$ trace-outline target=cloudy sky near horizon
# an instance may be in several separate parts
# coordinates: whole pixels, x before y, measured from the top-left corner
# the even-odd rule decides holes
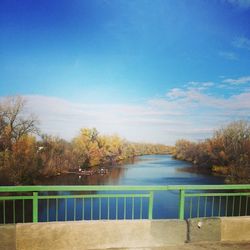
[[[36,114],[40,121],[40,126],[43,132],[70,139],[76,135],[81,127],[95,127],[104,134],[116,133],[132,141],[156,142],[170,144],[181,138],[196,140],[204,139],[212,134],[215,129],[232,121],[240,119],[250,120],[250,0],[195,0],[191,1],[161,0],[136,0],[132,1],[118,0],[57,0],[53,1],[45,0],[2,0],[0,7],[0,98],[11,95],[23,95],[27,101],[27,110]]]

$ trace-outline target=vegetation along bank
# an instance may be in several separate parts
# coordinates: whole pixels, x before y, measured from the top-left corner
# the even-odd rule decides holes
[[[250,121],[235,121],[215,131],[213,136],[201,142],[193,142],[186,140],[177,140],[173,154],[176,159],[188,161],[193,163],[194,167],[184,170],[191,171],[210,173],[221,175],[226,177],[226,182],[235,183],[249,183],[250,179]]]
[[[42,133],[38,128],[38,120],[32,115],[28,115],[23,112],[25,107],[25,100],[20,97],[10,97],[3,99],[0,103],[0,185],[13,184],[17,185],[22,184],[34,184],[37,179],[41,177],[48,176],[47,177],[69,172],[76,171],[79,169],[92,169],[104,166],[117,164],[140,155],[151,154],[167,154],[171,148],[164,145],[158,144],[132,143],[116,135],[102,135],[94,128],[82,128],[77,136],[73,140],[69,142],[61,138]]]

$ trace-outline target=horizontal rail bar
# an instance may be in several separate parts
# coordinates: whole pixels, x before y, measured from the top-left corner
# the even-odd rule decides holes
[[[202,196],[206,197],[211,196],[250,196],[250,193],[197,193],[195,194],[185,194],[186,197],[198,197]]]
[[[155,186],[118,186],[110,185],[112,186],[101,185],[95,186],[97,185],[79,186],[0,186],[0,192],[26,192],[59,191],[155,191],[178,190],[239,190],[250,189],[250,184],[241,184],[233,185],[227,184],[229,185],[177,185]]]
[[[33,198],[33,196],[0,196],[0,201],[3,200],[32,200]]]
[[[149,194],[95,194],[91,195],[92,194],[88,195],[54,195],[38,196],[39,199],[58,199],[83,198],[140,198],[140,197],[144,198],[148,198],[149,196]]]

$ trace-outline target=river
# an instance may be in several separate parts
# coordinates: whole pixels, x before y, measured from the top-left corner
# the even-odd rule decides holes
[[[76,174],[59,176],[44,180],[39,184],[48,185],[180,185],[213,184],[224,184],[224,178],[201,174],[178,171],[178,169],[185,167],[190,166],[190,163],[185,162],[173,159],[170,155],[145,155],[137,158],[134,163],[115,166],[111,167],[109,174],[102,175],[84,176],[80,177]],[[168,191],[166,192],[156,192],[154,195],[153,219],[172,218],[177,218],[178,214],[178,209],[179,191]],[[48,211],[48,205],[44,200],[44,203],[40,205],[39,214],[39,221],[54,220],[55,214],[55,203],[51,202],[49,206],[49,214]],[[62,199],[59,203],[59,220],[65,220],[65,204]],[[90,204],[86,204],[85,213],[85,219],[90,219]],[[104,204],[102,208],[102,219],[107,219],[107,206]],[[94,204],[93,218],[98,219],[98,204]],[[73,200],[67,202],[67,209],[73,211],[74,207]],[[80,201],[76,203],[76,211],[82,208],[81,202]],[[122,219],[124,215],[123,211],[118,213],[118,217]],[[111,206],[111,219],[115,209],[116,208]],[[127,199],[128,208],[131,205],[132,200]],[[76,218],[77,220],[82,218],[80,214],[76,214]],[[73,216],[70,212],[67,215],[69,219]],[[132,218],[128,211],[126,218]],[[144,210],[147,211],[147,204],[144,204]],[[142,217],[147,218],[147,214],[145,212]]]
[[[80,177],[75,174],[70,174],[58,176],[46,179],[44,179],[37,184],[41,185],[183,185],[190,184],[188,185],[205,184],[224,184],[224,178],[215,176],[181,171],[177,170],[191,165],[190,163],[174,159],[171,155],[145,155],[137,158],[133,163],[121,165],[117,165],[109,168],[109,174],[102,175],[82,176]]]

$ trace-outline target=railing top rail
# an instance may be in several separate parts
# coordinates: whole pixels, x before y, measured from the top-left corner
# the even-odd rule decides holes
[[[129,186],[123,185],[125,186],[105,185],[84,185],[78,186],[80,185],[60,186],[0,186],[0,192],[31,192],[54,191],[155,191],[178,190],[239,190],[250,189],[250,184],[236,184],[232,185],[229,184],[225,185],[176,185],[154,186]]]

